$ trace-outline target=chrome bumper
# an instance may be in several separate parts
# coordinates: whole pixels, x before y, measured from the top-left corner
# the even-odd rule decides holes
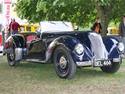
[[[76,62],[77,66],[95,66],[96,63],[97,65],[98,60],[95,60],[91,61],[86,61]],[[113,62],[121,62],[121,58],[113,58],[113,60],[112,58]],[[105,65],[107,66],[111,65],[109,64]],[[103,65],[101,65],[96,66],[99,67]],[[102,61],[103,61],[103,60],[102,59]],[[104,59],[104,61],[105,61],[105,60]],[[108,63],[109,63],[109,62],[108,61]]]
[[[85,61],[83,62],[76,62],[77,66],[92,66],[93,62],[92,64],[92,61]]]

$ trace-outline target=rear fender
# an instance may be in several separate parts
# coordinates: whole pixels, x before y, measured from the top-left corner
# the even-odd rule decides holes
[[[5,42],[4,48],[6,49],[12,47],[13,44],[16,48],[25,48],[26,47],[26,43],[24,37],[22,35],[18,34],[16,35],[10,36]]]

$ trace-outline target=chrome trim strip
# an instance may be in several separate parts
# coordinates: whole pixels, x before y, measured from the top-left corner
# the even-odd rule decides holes
[[[47,61],[42,61],[39,59],[26,59],[26,61],[31,62],[36,62],[41,63],[45,63]]]

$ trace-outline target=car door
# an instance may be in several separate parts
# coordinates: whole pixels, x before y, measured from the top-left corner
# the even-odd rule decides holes
[[[36,59],[43,59],[44,61],[45,57],[45,52],[46,48],[45,43],[41,38],[37,38],[33,40],[32,40],[29,45],[28,50],[28,54],[27,58]]]

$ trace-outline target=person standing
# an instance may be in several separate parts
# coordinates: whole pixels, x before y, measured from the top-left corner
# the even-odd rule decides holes
[[[11,23],[9,25],[9,30],[12,35],[15,34],[16,34],[20,31],[18,31],[20,27],[19,23],[16,22],[15,19],[12,19]]]
[[[119,25],[119,35],[122,37],[124,45],[125,45],[125,14],[122,18],[122,20]]]
[[[92,27],[91,29],[93,29],[91,30],[99,34],[101,33],[101,28],[102,30],[101,24],[97,22],[95,22]]]
[[[122,18],[122,20],[119,25],[119,35],[121,36],[122,40],[122,41],[125,47],[125,14]],[[125,48],[124,50],[124,55],[125,53]]]
[[[119,25],[119,35],[124,38],[125,38],[125,15],[124,15],[120,24]]]
[[[96,17],[96,19],[92,27],[91,26],[91,30],[99,34],[101,33],[102,28],[101,23],[99,17]]]

